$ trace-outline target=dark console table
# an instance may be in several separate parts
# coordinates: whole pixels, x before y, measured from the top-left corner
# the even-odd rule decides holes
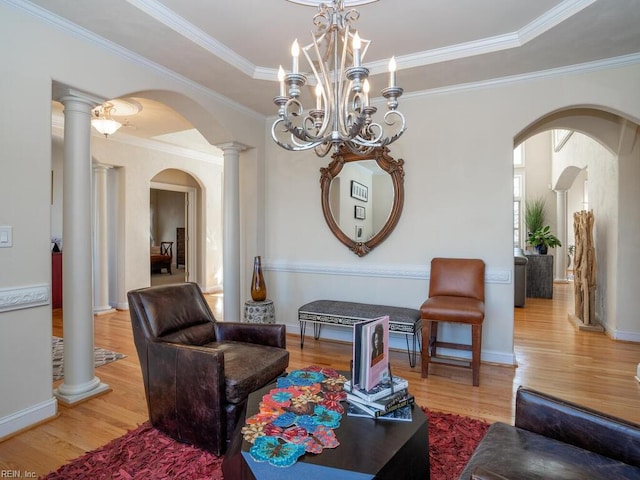
[[[551,299],[553,296],[553,263],[554,257],[551,255],[526,255],[527,259],[526,282],[526,296],[534,298],[544,298]]]
[[[244,423],[240,421],[235,431],[233,440],[226,453],[222,466],[224,477],[235,480],[286,480],[321,479],[362,480],[366,479],[385,480],[405,479],[410,480],[429,480],[430,473],[429,468],[428,419],[419,406],[413,405],[413,420],[408,422],[351,417],[344,413],[340,427],[334,430],[341,444],[336,449],[325,449],[320,455],[304,454],[294,466],[286,468],[277,468],[264,463],[255,462],[248,452],[251,445],[244,440],[240,431]],[[245,414],[250,416],[258,411],[258,404],[266,393],[276,385],[272,384],[249,395]]]

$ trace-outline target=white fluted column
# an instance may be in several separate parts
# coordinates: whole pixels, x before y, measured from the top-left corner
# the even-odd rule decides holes
[[[91,108],[98,103],[95,98],[91,98],[80,93],[68,91],[60,100],[63,104],[65,121],[64,130],[63,191],[63,320],[64,342],[64,381],[54,392],[59,400],[67,404],[74,404],[109,390],[108,385],[102,383],[94,374],[94,337],[92,283],[92,251],[91,220],[92,190],[90,140],[90,128]]]
[[[560,247],[556,247],[554,281],[568,283],[567,272],[567,243],[568,239],[567,232],[567,190],[556,190],[556,207],[557,229],[558,238],[562,246]]]
[[[108,170],[113,167],[100,164],[93,164],[94,190],[94,223],[93,246],[93,272],[94,298],[93,313],[99,315],[115,311],[109,303],[109,283],[108,244],[108,231],[107,180]]]
[[[239,155],[245,146],[232,142],[217,146],[222,149],[224,156],[223,229],[223,292],[224,296],[223,309],[223,319],[227,321],[240,321],[240,277],[240,232],[239,181]]]

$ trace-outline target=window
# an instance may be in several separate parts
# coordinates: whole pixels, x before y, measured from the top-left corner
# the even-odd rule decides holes
[[[514,147],[513,156],[513,163],[514,167],[524,167],[525,163],[524,144],[525,143],[522,143],[515,148]]]
[[[519,247],[521,243],[520,242],[521,229],[520,228],[520,204],[521,204],[520,200],[514,200],[514,247]]]
[[[522,248],[526,239],[522,236],[523,228],[523,202],[524,194],[523,190],[524,184],[524,173],[514,173],[513,182],[513,209],[514,247],[518,247]]]

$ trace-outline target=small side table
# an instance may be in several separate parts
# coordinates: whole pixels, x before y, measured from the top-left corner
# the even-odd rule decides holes
[[[244,317],[244,321],[250,323],[275,324],[275,308],[272,300],[267,299],[263,301],[257,301],[249,300],[245,302]]]

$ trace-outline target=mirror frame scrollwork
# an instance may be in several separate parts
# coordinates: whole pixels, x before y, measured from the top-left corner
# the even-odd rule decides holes
[[[332,155],[332,160],[328,166],[320,169],[321,196],[322,210],[329,228],[339,241],[360,257],[364,256],[381,243],[389,236],[398,223],[404,205],[404,159],[394,159],[389,153],[389,147],[377,147],[370,153],[366,155],[358,155],[345,148],[341,147],[339,151]],[[369,240],[365,242],[355,241],[345,234],[335,220],[330,207],[330,188],[331,182],[341,171],[345,163],[364,160],[375,160],[380,168],[390,175],[394,190],[393,206],[385,225]]]

